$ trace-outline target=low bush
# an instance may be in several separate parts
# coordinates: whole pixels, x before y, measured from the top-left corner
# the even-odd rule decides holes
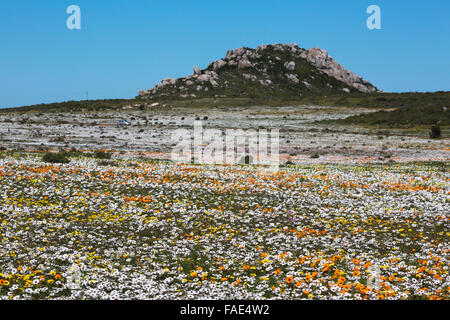
[[[50,163],[69,163],[70,161],[70,159],[68,158],[66,153],[54,153],[48,152],[43,156],[42,161]]]
[[[100,151],[96,151],[98,152],[95,152],[94,156],[96,157],[94,158],[107,160],[111,159],[112,155],[111,153]]]
[[[441,137],[441,129],[439,125],[433,125],[430,130],[429,134],[431,139],[436,139]]]
[[[118,163],[115,161],[102,160],[102,161],[97,162],[97,165],[100,166],[118,166]]]

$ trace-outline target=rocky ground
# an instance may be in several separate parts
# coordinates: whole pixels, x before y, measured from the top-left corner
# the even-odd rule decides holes
[[[327,119],[337,119],[365,112],[373,112],[377,109],[322,107],[305,106],[301,107],[225,107],[193,108],[157,107],[144,111],[133,109],[119,111],[71,113],[21,113],[0,114],[0,146],[9,150],[25,150],[29,151],[42,150],[74,149],[83,150],[108,150],[129,153],[141,152],[152,158],[168,158],[175,145],[171,138],[176,129],[193,130],[193,122],[200,119],[204,128],[216,128],[223,132],[227,129],[280,129],[280,150],[282,162],[290,161],[296,163],[339,163],[343,161],[352,163],[390,161],[402,162],[415,161],[449,161],[450,151],[448,138],[433,140],[427,137],[396,130],[378,130],[346,125],[335,125],[316,122]],[[131,126],[117,126],[117,120],[124,119],[130,121]]]

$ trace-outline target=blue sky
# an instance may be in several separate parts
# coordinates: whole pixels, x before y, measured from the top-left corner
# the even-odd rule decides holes
[[[298,43],[302,48],[321,47],[347,68],[364,77],[384,91],[427,91],[450,90],[450,0],[419,1],[408,0],[343,0],[230,0],[226,1],[208,0],[176,1],[126,0],[1,0],[0,8],[0,107],[10,107],[49,102],[84,99],[88,91],[90,99],[111,98],[130,98],[137,95],[138,90],[151,88],[165,77],[179,77],[191,74],[194,64],[204,69],[210,61],[224,57],[226,50],[244,46],[253,47],[267,43]],[[367,7],[374,4],[381,8],[382,30],[370,30],[366,27]],[[66,8],[73,3],[81,8],[81,30],[68,30]]]

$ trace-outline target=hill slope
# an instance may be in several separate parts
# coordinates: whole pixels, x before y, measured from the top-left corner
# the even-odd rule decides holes
[[[378,92],[377,88],[361,77],[346,69],[336,61],[324,50],[317,48],[307,50],[300,48],[295,44],[287,45],[278,44],[260,46],[254,49],[244,47],[233,50],[229,50],[224,58],[210,63],[204,71],[194,66],[194,74],[179,79],[167,78],[150,90],[140,90],[138,98],[179,97],[183,98],[212,97],[248,97],[252,98],[268,96],[275,97],[296,97],[313,94],[333,94],[345,92]]]

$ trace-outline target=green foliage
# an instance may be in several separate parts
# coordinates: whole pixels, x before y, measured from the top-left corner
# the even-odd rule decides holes
[[[94,156],[96,157],[94,158],[107,160],[111,159],[112,155],[113,154],[106,152],[102,151],[99,151],[95,152]]]
[[[431,139],[436,139],[441,137],[441,129],[439,125],[433,125],[430,130],[430,132],[429,134]]]
[[[130,100],[124,99],[105,99],[101,100],[89,100],[73,101],[59,102],[47,104],[41,104],[19,107],[21,108],[12,108],[0,109],[1,112],[11,112],[20,111],[24,112],[39,111],[49,111],[66,112],[86,110],[87,111],[100,111],[106,109],[115,109],[135,102],[134,98]]]
[[[51,153],[49,152],[44,155],[42,159],[43,162],[54,163],[63,163],[61,164],[69,163],[70,161],[70,159],[68,158],[66,153]]]
[[[354,106],[385,108],[395,108],[392,110],[382,110],[374,113],[352,116],[341,120],[337,120],[338,123],[347,124],[382,125],[394,128],[410,128],[415,126],[428,125],[433,125],[439,122],[442,126],[446,126],[450,125],[450,111],[448,107],[450,104],[450,92],[436,92],[434,93],[411,93],[369,94],[365,96],[360,96],[359,102],[352,102]]]
[[[118,166],[118,163],[115,161],[114,161],[103,160],[96,163],[100,166]]]

